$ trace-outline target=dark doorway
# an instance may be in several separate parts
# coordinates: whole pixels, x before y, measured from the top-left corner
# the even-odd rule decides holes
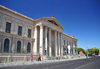
[[[21,53],[21,42],[19,40],[17,43],[17,53]]]
[[[4,44],[4,52],[9,52],[9,39],[5,39]]]
[[[30,53],[31,51],[31,45],[32,44],[28,43],[27,48],[27,53]]]

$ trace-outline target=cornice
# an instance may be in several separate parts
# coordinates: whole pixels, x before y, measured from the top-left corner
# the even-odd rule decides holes
[[[0,4],[0,9],[2,9],[12,13],[20,16],[29,20],[33,21],[35,20],[31,18],[21,14],[17,12],[7,8],[1,5]]]
[[[64,33],[61,33],[64,35],[70,38],[77,40],[75,37],[71,37],[71,36]]]
[[[0,34],[5,36],[9,37],[13,38],[11,37],[16,38],[28,40],[32,40],[31,41],[35,39],[33,38],[31,38],[20,36],[16,34],[14,34],[3,32],[0,31]]]

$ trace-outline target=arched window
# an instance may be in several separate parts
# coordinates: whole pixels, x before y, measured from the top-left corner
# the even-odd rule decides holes
[[[9,39],[5,39],[4,42],[4,52],[9,52]]]
[[[21,42],[19,40],[17,43],[17,53],[21,53]]]
[[[31,45],[32,44],[28,43],[27,48],[27,53],[30,53],[31,51]]]

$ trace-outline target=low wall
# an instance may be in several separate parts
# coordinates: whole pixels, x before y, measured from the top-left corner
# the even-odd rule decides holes
[[[2,53],[4,54],[0,54],[0,63],[4,63],[13,62],[21,62],[24,61],[22,62],[29,61],[30,61],[30,54],[12,54]],[[36,60],[36,55],[34,55],[33,58],[33,60]]]
[[[25,54],[11,53],[0,53],[0,63],[4,63],[15,62],[26,62],[31,61],[30,56],[30,54]],[[44,56],[43,55],[42,60],[54,60],[67,59],[80,58],[85,58],[87,56],[83,55],[66,55],[62,57],[55,57],[51,56],[53,57],[48,57]],[[38,59],[37,55],[33,55],[33,61],[36,61]]]

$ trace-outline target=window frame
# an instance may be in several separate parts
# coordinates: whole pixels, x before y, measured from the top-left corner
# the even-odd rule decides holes
[[[22,26],[18,26],[18,35],[21,36],[22,36]]]
[[[11,23],[10,22],[6,22],[6,25],[5,32],[10,33],[11,33]]]
[[[28,29],[28,36],[27,34],[28,38],[32,38],[31,37],[32,30],[30,29]]]

